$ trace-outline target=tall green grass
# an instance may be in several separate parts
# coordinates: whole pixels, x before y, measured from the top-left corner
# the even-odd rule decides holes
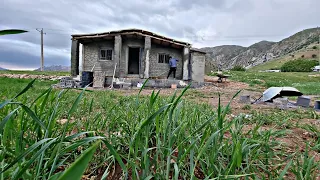
[[[298,177],[315,178],[320,165],[305,155],[300,158],[309,165],[301,165],[298,157],[292,162],[288,160],[303,154],[299,153],[290,155],[278,150],[279,144],[274,138],[282,134],[274,130],[259,131],[262,124],[256,123],[249,132],[243,130],[245,121],[241,116],[234,118],[227,118],[230,111],[230,104],[224,107],[220,103],[220,97],[218,108],[214,110],[208,104],[197,104],[184,100],[183,95],[188,91],[189,85],[180,93],[167,98],[159,96],[160,91],[153,91],[150,96],[140,96],[141,89],[137,96],[120,96],[112,92],[97,92],[66,90],[44,89],[40,92],[33,92],[36,81],[31,81],[27,86],[15,95],[7,94],[4,102],[0,104],[0,118],[1,158],[0,173],[1,179],[71,179],[80,179],[82,175],[93,176],[104,179],[116,172],[125,179],[238,179],[281,179],[290,172]],[[238,92],[230,101],[237,96]]]
[[[232,71],[231,73],[230,71],[231,79],[233,80],[247,83],[251,86],[258,85],[266,88],[273,87],[280,87],[287,86],[294,87],[301,91],[302,93],[310,95],[319,95],[320,93],[320,76],[312,76],[320,73],[292,72],[273,72],[275,73],[269,72],[240,72]]]

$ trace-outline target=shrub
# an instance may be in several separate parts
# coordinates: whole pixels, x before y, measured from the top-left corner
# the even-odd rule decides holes
[[[311,72],[313,67],[317,65],[319,63],[315,60],[299,59],[295,60],[289,61],[282,65],[281,70],[283,72]]]
[[[231,70],[232,71],[245,71],[247,70],[243,67],[239,65],[234,66]]]
[[[317,55],[316,54],[312,54],[312,58],[317,58]]]
[[[317,46],[313,46],[312,49],[317,49],[318,47]]]

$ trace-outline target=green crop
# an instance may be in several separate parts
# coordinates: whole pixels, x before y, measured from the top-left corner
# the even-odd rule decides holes
[[[206,104],[196,104],[182,98],[188,90],[189,86],[180,93],[176,93],[170,97],[159,97],[160,91],[153,91],[150,96],[141,96],[144,86],[136,96],[124,96],[109,91],[65,90],[45,89],[43,84],[33,80],[18,92],[12,90],[13,95],[2,87],[0,95],[6,99],[0,105],[0,138],[1,142],[0,151],[0,179],[79,179],[83,176],[105,179],[111,176],[120,176],[126,179],[283,179],[290,173],[300,179],[313,179],[319,175],[319,165],[308,151],[289,154],[279,149],[280,143],[274,139],[284,134],[282,130],[269,130],[261,131],[260,127],[270,120],[262,114],[254,114],[252,119],[248,120],[240,116],[231,118],[227,115],[230,111],[230,103],[226,106],[220,105],[220,94],[218,108],[214,109]],[[244,130],[244,126],[252,122],[252,128],[248,131]],[[284,119],[278,126],[282,127],[289,119]],[[230,102],[238,95],[240,91],[231,98]],[[272,116],[272,118],[280,117],[279,113]]]

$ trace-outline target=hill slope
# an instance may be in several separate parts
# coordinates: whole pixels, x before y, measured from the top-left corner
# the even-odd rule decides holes
[[[209,47],[201,48],[201,50],[207,53],[207,59],[212,60],[215,65],[220,64],[221,67],[225,67],[228,66],[228,60],[231,59],[242,52],[243,52],[247,49],[245,47],[234,45],[221,45],[223,46]]]
[[[226,46],[222,46],[201,48],[202,51],[206,51],[208,56],[207,60],[212,61],[211,63],[216,64],[220,63],[223,69],[230,69],[236,65],[240,65],[244,67],[249,68],[262,64],[269,61],[289,54],[306,48],[312,44],[318,43],[318,38],[320,34],[320,28],[311,28],[299,32],[293,35],[278,42],[262,41],[254,44],[248,47],[234,46],[230,45]]]

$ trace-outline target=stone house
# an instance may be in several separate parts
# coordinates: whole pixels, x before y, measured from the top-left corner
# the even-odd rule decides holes
[[[177,80],[200,82],[204,82],[205,60],[205,53],[192,48],[189,43],[179,41],[153,33],[148,31],[136,29],[128,29],[124,30],[113,31],[102,33],[90,34],[72,35],[71,58],[71,75],[75,76],[79,75],[79,45],[82,44],[82,75],[85,73],[92,73],[94,87],[104,87],[107,81],[114,77],[125,79],[131,78],[142,79],[165,79],[169,71],[169,55],[179,60],[177,68],[176,77]]]

